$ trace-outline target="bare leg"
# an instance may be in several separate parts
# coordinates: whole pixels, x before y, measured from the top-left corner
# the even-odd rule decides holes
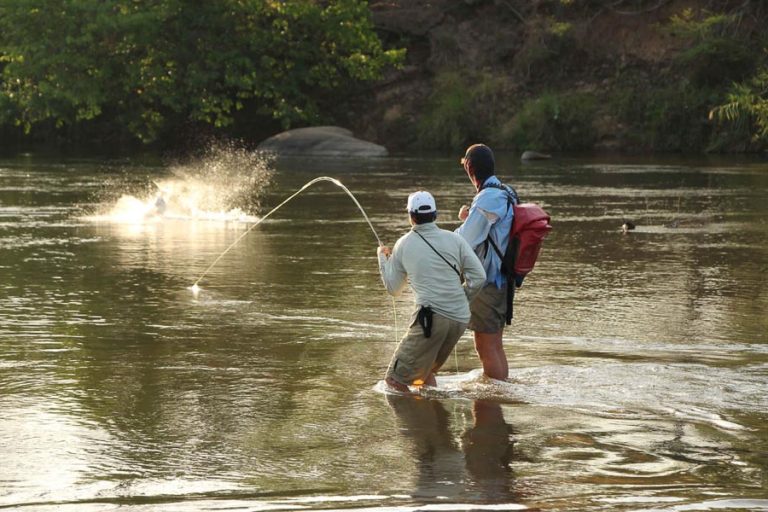
[[[435,373],[431,372],[430,372],[424,381],[424,385],[435,387],[437,386],[436,382]]]
[[[503,330],[495,333],[486,333],[474,332],[475,349],[482,363],[485,375],[496,380],[506,380],[509,372],[508,368],[508,364],[502,343],[502,338]]]

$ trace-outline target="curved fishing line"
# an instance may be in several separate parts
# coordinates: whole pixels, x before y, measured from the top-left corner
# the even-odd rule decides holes
[[[196,294],[199,290],[199,283],[220,260],[251,231],[279,209],[312,185],[321,181],[328,181],[342,188],[353,201],[360,211],[365,219],[378,242],[379,246],[384,246],[365,211],[358,201],[348,188],[335,178],[324,176],[320,176],[308,182],[295,192],[262,217],[244,232],[222,252],[202,274],[198,278],[190,288]],[[396,306],[394,297],[392,296],[393,306],[395,337],[396,341],[398,340],[397,325],[397,317]]]
[[[297,191],[275,207],[257,221],[244,232],[222,252],[204,272],[199,277],[192,286],[193,290],[199,288],[198,284],[217,263],[236,245],[249,233],[275,212],[302,192],[314,184],[321,181],[329,181],[342,188],[351,198],[360,210],[381,247],[383,244],[380,239],[363,208],[347,187],[342,184],[339,180],[329,177],[323,176],[314,179],[308,182]]]

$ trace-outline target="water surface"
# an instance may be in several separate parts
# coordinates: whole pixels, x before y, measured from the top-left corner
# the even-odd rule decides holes
[[[459,206],[471,199],[471,189],[454,156],[363,161],[280,160],[269,186],[258,161],[222,174],[205,169],[104,161],[52,161],[20,157],[0,164],[0,509],[73,511],[132,510],[466,509],[615,510],[768,510],[768,164],[759,162],[558,160],[523,166],[511,155],[499,155],[499,165],[523,198],[540,202],[552,215],[555,228],[536,267],[517,297],[514,323],[504,336],[512,374],[508,383],[483,380],[469,334],[464,336],[436,388],[417,399],[384,395],[379,382],[412,306],[409,294],[393,303],[381,286],[375,262],[376,239],[349,196],[329,182],[316,184],[255,228],[203,278],[198,296],[188,289],[218,255],[258,219],[254,204],[262,203],[261,215],[317,175],[336,176],[357,196],[382,240],[391,245],[408,229],[404,208],[408,193],[423,187],[437,196],[440,226],[453,229]],[[158,189],[152,181],[187,200],[201,190],[214,203],[176,202],[174,210],[157,217],[151,212]],[[618,228],[629,218],[638,228],[625,236]],[[221,165],[243,166],[236,157]]]

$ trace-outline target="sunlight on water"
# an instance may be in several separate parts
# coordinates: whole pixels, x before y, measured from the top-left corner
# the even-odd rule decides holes
[[[437,387],[414,388],[415,396],[396,396],[381,381],[393,351],[391,310],[403,334],[413,307],[411,292],[391,300],[383,290],[374,252],[378,234],[388,245],[409,229],[403,201],[416,185],[431,188],[441,206],[441,228],[457,226],[451,213],[473,196],[464,174],[443,172],[448,159],[353,161],[285,159],[272,187],[270,165],[253,152],[219,147],[185,163],[148,166],[106,162],[0,162],[0,460],[0,508],[69,511],[336,510],[374,511],[459,510],[565,510],[583,512],[766,510],[768,375],[767,277],[768,166],[758,175],[749,168],[723,174],[696,167],[644,167],[633,174],[608,166],[601,173],[577,162],[515,167],[511,174],[524,197],[552,205],[559,228],[547,241],[540,263],[516,298],[515,322],[503,333],[511,379],[501,383],[484,377],[468,331],[437,377]],[[195,287],[194,278],[242,236],[246,237]],[[305,185],[308,189],[275,215],[269,210]],[[634,220],[638,229],[621,234],[624,218]]]
[[[168,169],[172,176],[150,180],[142,192],[121,194],[117,199],[110,199],[101,204],[93,215],[87,216],[86,221],[128,224],[148,224],[171,220],[197,220],[219,222],[253,223],[259,219],[254,215],[260,206],[261,195],[270,183],[273,173],[273,158],[263,153],[247,150],[232,144],[217,143],[210,145],[202,156],[186,163],[173,165]]]

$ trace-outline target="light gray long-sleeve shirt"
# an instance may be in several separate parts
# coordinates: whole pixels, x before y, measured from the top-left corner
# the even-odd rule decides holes
[[[448,318],[461,322],[468,322],[470,318],[469,301],[484,285],[486,276],[480,260],[464,238],[452,232],[440,228],[433,222],[413,226],[412,230],[400,238],[396,243],[389,258],[383,254],[379,254],[379,268],[386,290],[393,296],[399,295],[409,280],[414,293],[416,306],[429,306],[436,312]],[[464,275],[465,284],[461,283],[458,274],[449,266],[448,262]],[[421,238],[415,232],[421,234],[447,261],[445,261]]]

